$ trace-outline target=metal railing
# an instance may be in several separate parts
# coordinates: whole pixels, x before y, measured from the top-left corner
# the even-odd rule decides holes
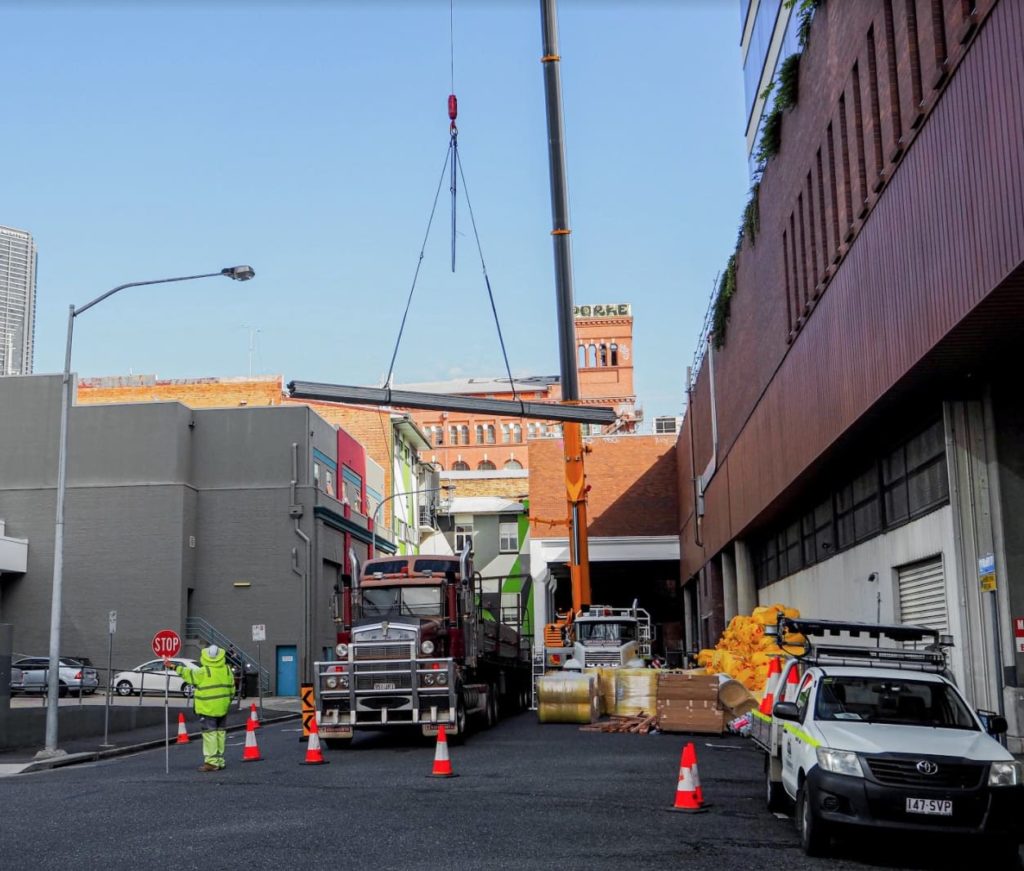
[[[203,618],[189,617],[186,621],[185,631],[187,637],[199,639],[208,644],[214,644],[220,647],[228,653],[229,663],[239,666],[242,672],[242,680],[247,671],[258,672],[261,685],[264,693],[270,693],[270,674],[268,669],[261,667],[256,659],[250,655],[231,639]]]

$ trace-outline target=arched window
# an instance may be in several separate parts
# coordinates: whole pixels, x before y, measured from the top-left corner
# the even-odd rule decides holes
[[[588,365],[591,367],[597,367],[597,353],[595,345],[591,344],[588,348]]]
[[[496,470],[496,467],[494,463],[488,460],[484,460],[479,462],[477,466],[477,470],[483,471],[487,471]]]
[[[587,356],[586,347],[583,345],[578,345],[578,368],[585,368],[587,364]]]
[[[537,424],[533,423],[529,423],[527,429],[528,438],[532,439],[537,437],[538,433],[538,428]]]
[[[460,428],[461,438],[461,442],[464,446],[470,444],[469,437],[469,429],[468,425],[462,425]]]
[[[439,425],[434,427],[435,444],[439,446],[444,445],[444,436],[445,432],[444,427]]]
[[[453,425],[449,429],[450,443],[453,445],[458,445],[459,441],[459,431],[458,427]]]
[[[511,443],[511,424],[502,424],[502,443]]]
[[[604,367],[608,366],[608,351],[607,346],[604,342],[599,345],[599,360],[600,366]]]
[[[504,470],[520,470],[523,468],[522,464],[518,461],[514,459],[510,459],[504,463]]]
[[[522,443],[522,426],[519,424],[514,424],[512,428],[512,440],[516,443]]]
[[[459,460],[452,464],[452,471],[469,471],[470,469],[469,465],[463,461]]]
[[[618,345],[615,343],[611,343],[610,350],[611,366],[618,366]]]
[[[496,435],[495,428],[494,424],[490,424],[486,426],[486,440],[487,444],[495,444]]]
[[[484,444],[484,425],[476,425],[475,430],[476,444]]]

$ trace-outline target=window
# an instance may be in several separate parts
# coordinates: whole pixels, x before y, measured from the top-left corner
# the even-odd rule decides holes
[[[502,518],[499,523],[499,549],[501,553],[514,553],[518,551],[518,523],[516,519],[508,519]]]
[[[436,426],[433,428],[434,436],[434,441],[435,445],[440,446],[444,445],[444,426]]]
[[[452,471],[469,471],[470,469],[469,465],[461,460],[459,460],[452,464]]]
[[[510,424],[502,424],[502,443],[511,443],[512,437],[512,429]]]
[[[316,489],[321,489],[321,477],[320,464],[317,462],[313,462],[313,475],[314,485]]]
[[[496,470],[496,467],[494,463],[488,460],[484,460],[479,462],[477,466],[477,470],[485,471],[489,471]]]
[[[534,423],[529,423],[527,427],[527,432],[528,438],[532,439],[537,437],[538,433],[538,425]]]
[[[363,514],[361,495],[361,482],[354,480],[356,477],[353,472],[351,480],[347,471],[343,467],[342,485],[344,498],[355,512]]]
[[[520,470],[523,468],[522,464],[518,461],[514,459],[510,459],[505,462],[503,468],[506,470]]]
[[[587,360],[586,357],[586,347],[581,344],[578,348],[578,368],[585,368]]]
[[[463,425],[460,427],[461,441],[462,445],[467,445],[470,443],[469,438],[469,429],[468,425]]]
[[[459,445],[459,428],[453,425],[449,429],[450,444],[454,445]]]
[[[471,552],[473,548],[473,526],[470,524],[457,524],[455,528],[455,552],[460,555],[468,544]]]
[[[516,443],[522,443],[522,426],[519,424],[514,424],[512,428],[512,440]]]
[[[494,424],[490,424],[486,426],[486,444],[495,444],[496,433]]]
[[[596,367],[597,363],[597,353],[595,345],[593,344],[588,346],[588,367]]]
[[[484,444],[484,425],[477,425],[475,429],[476,440],[476,444]]]
[[[333,474],[330,469],[325,469],[325,493],[330,496],[335,496],[335,492]]]
[[[618,345],[614,342],[610,344],[610,362],[611,366],[618,366]]]
[[[607,366],[608,362],[607,345],[604,343],[600,343],[598,347],[599,347],[599,365],[603,367]]]

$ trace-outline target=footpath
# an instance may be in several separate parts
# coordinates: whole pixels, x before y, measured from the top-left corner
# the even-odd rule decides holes
[[[64,754],[44,759],[37,758],[38,747],[31,747],[0,751],[0,777],[16,775],[129,754],[162,746],[165,740],[165,729],[162,723],[124,731],[111,732],[108,737],[108,746],[103,744],[103,735],[75,738],[59,742]],[[297,719],[301,712],[300,699],[293,697],[265,697],[263,701],[263,716],[260,722],[265,724]],[[250,715],[252,699],[244,699],[228,713],[228,732],[244,730]],[[201,733],[199,721],[193,711],[185,710],[186,729],[191,740],[200,739]],[[171,707],[169,712],[170,740],[175,743],[178,727],[178,714],[184,709]]]

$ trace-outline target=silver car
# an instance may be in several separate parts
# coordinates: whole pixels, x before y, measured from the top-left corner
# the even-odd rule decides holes
[[[19,692],[46,692],[47,682],[50,662],[49,657],[21,657],[13,659],[11,689],[12,694]],[[60,659],[58,676],[59,682],[59,694],[62,698],[69,693],[90,695],[95,692],[98,685],[98,676],[95,669],[83,665],[77,660],[65,657]]]

